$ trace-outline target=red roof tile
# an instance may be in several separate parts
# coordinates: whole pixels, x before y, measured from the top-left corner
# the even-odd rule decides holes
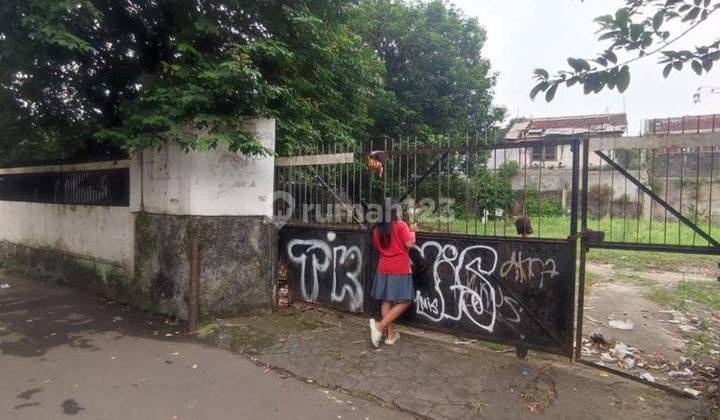
[[[624,127],[628,124],[626,114],[609,114],[597,115],[577,116],[559,117],[549,118],[531,119],[527,127],[528,130],[538,130],[564,128],[586,128],[596,126],[603,126]]]

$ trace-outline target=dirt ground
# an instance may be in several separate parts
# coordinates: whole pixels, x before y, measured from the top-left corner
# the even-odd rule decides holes
[[[644,268],[636,264],[629,264],[619,260],[615,263],[589,261],[587,267],[590,290],[586,295],[583,329],[585,343],[582,356],[587,360],[638,376],[649,373],[649,379],[681,390],[716,391],[720,357],[720,312],[714,306],[707,306],[693,300],[692,296],[680,295],[683,286],[698,284],[711,287],[717,280],[717,262],[710,258],[705,262],[695,260],[693,264],[662,268]],[[716,294],[720,289],[720,281],[714,289]]]

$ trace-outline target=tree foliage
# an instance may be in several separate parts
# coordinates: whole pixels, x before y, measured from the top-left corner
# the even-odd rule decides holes
[[[4,0],[0,6],[0,121],[0,145],[5,160],[58,154],[109,153],[121,148],[133,150],[156,146],[169,139],[186,148],[203,149],[223,144],[247,154],[263,153],[263,149],[242,131],[240,117],[246,115],[275,117],[283,147],[295,149],[317,144],[360,143],[370,138],[423,134],[428,136],[477,129],[501,119],[502,111],[491,104],[494,78],[480,52],[486,36],[479,24],[438,0],[425,4],[386,0],[193,0]]]
[[[490,63],[481,54],[487,35],[476,19],[469,18],[456,8],[440,0],[412,3],[396,0],[361,0],[353,26],[373,50],[377,52],[385,67],[385,83],[390,94],[374,107],[375,122],[372,129],[373,137],[388,136],[429,137],[433,135],[463,134],[483,129],[503,119],[504,109],[494,106],[492,97],[496,76],[490,72]]]
[[[26,145],[73,137],[75,146],[102,143],[136,149],[158,145],[168,138],[185,147],[199,149],[224,144],[250,155],[264,150],[241,130],[239,117],[245,115],[277,117],[280,134],[288,145],[347,142],[365,132],[372,120],[368,106],[382,93],[382,67],[376,57],[346,25],[348,1],[303,0],[299,1],[200,0],[192,2],[181,0],[138,1],[91,0],[69,1],[35,0],[7,0],[0,5],[0,18],[6,25],[0,32],[0,106],[3,121],[13,121]]]
[[[715,62],[720,60],[720,39],[709,40],[706,45],[698,45],[692,50],[676,50],[672,48],[673,44],[706,20],[720,8],[720,0],[625,0],[625,6],[619,9],[613,14],[604,15],[594,19],[599,26],[598,41],[606,41],[611,44],[594,58],[568,58],[569,69],[560,71],[553,75],[544,69],[536,69],[533,76],[538,82],[530,92],[531,98],[535,98],[540,92],[544,92],[546,101],[552,101],[560,86],[571,87],[575,85],[582,86],[585,94],[598,93],[604,89],[616,89],[622,93],[629,87],[631,76],[631,64],[640,59],[654,55],[659,55],[658,63],[662,65],[662,75],[667,78],[672,71],[680,71],[689,66],[698,75],[710,72]],[[624,53],[625,58],[619,57],[617,53]]]

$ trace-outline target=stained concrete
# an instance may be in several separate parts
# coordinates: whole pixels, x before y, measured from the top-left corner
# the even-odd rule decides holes
[[[308,308],[274,313],[269,317],[247,317],[221,322],[206,338],[217,345],[241,352],[246,350],[234,342],[253,342],[256,337],[262,337],[261,343],[251,347],[251,354],[263,363],[286,370],[325,386],[332,386],[432,419],[488,418],[493,419],[608,419],[612,418],[635,419],[661,418],[668,419],[707,418],[706,410],[701,401],[680,398],[647,386],[581,365],[571,365],[568,360],[532,353],[527,360],[516,359],[513,350],[494,345],[489,348],[462,340],[462,345],[453,345],[454,337],[438,336],[431,340],[422,338],[433,334],[416,330],[401,330],[401,340],[394,346],[382,345],[377,351],[369,345],[367,319]],[[298,329],[295,325],[303,320],[316,327]]]
[[[183,333],[181,324],[158,316],[149,316],[111,302],[81,294],[68,288],[0,271],[0,284],[9,283],[10,288],[0,290],[0,419],[218,419],[231,418],[254,419],[405,419],[411,417],[404,413],[381,407],[371,402],[300,380],[290,375],[261,366],[244,357],[203,345]]]
[[[273,294],[273,271],[277,245],[276,227],[264,217],[181,216],[140,213],[136,216],[135,242],[135,276],[149,292],[152,310],[187,319],[188,307],[187,294],[190,275],[191,250],[193,238],[199,243],[200,270],[199,275],[199,295],[201,316],[206,319],[216,316],[244,314],[271,310]]]

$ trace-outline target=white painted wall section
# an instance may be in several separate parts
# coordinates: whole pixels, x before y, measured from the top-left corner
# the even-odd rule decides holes
[[[50,248],[80,256],[88,257],[119,265],[131,272],[133,268],[134,238],[133,234],[134,222],[133,216],[128,207],[78,206],[7,201],[0,201],[0,240],[36,248]]]
[[[177,214],[207,216],[259,216],[272,218],[274,182],[274,156],[249,157],[228,151],[227,146],[220,146],[216,149],[202,152],[182,150],[168,142],[161,150],[146,150],[140,155],[133,156],[133,160],[143,160],[138,165],[143,168],[141,180],[142,198],[140,207],[147,212],[165,214]],[[275,141],[275,119],[245,119],[246,130],[267,149],[273,152]],[[137,199],[131,199],[132,203],[138,203]]]

